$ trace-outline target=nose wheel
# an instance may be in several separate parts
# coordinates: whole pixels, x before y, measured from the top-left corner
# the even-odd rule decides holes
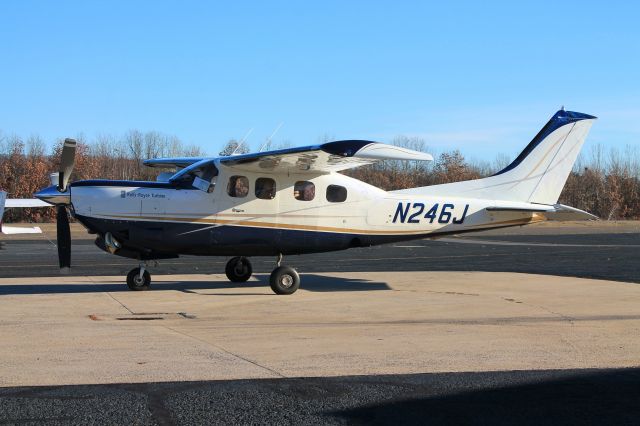
[[[133,269],[128,273],[127,278],[127,285],[130,290],[135,291],[144,291],[149,290],[151,284],[151,280],[150,273],[146,269],[144,264],[141,264],[141,266]]]

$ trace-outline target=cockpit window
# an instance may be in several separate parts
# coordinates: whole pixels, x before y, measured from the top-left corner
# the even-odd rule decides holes
[[[198,162],[179,171],[169,179],[169,182],[181,188],[189,188],[194,187],[207,192],[213,192],[215,185],[215,178],[218,174],[218,170],[214,164],[213,160],[208,159]]]
[[[276,183],[274,179],[268,178],[257,178],[255,185],[255,194],[257,198],[262,199],[274,199],[276,192]]]
[[[227,188],[227,192],[231,197],[235,197],[242,198],[247,196],[249,192],[249,182],[247,177],[243,176],[231,176]]]
[[[312,182],[306,181],[297,181],[294,186],[294,197],[299,200],[304,201],[310,201],[314,199],[315,195],[315,186]]]
[[[332,202],[344,202],[347,197],[347,190],[345,187],[337,185],[329,185],[326,191],[326,195],[327,201]]]

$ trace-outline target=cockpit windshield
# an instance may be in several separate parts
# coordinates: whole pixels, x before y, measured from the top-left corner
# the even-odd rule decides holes
[[[179,171],[170,178],[169,182],[179,187],[185,188],[194,187],[203,191],[211,193],[215,187],[215,178],[218,174],[218,170],[214,163],[214,159],[205,159],[191,165]]]

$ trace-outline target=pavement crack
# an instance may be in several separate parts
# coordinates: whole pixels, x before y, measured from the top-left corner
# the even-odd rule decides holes
[[[119,304],[125,309],[132,315],[135,315],[135,313],[125,305],[125,304],[120,301],[109,292],[105,292],[105,294],[106,294]]]
[[[135,313],[119,300],[109,292],[105,292],[103,293],[107,295],[121,306],[130,313],[130,314],[135,315]],[[91,276],[85,276],[85,278],[86,278],[94,284],[100,284]]]
[[[239,359],[265,370],[281,378],[286,378],[288,377],[279,372],[271,368],[238,354],[232,352],[220,346],[205,340],[181,331],[180,331],[168,326],[163,326],[163,327],[181,335],[193,339],[211,346],[232,356]]]
[[[573,326],[574,324],[574,318],[570,317],[558,312],[556,312],[543,306],[533,305],[529,305],[536,307],[545,311],[560,318],[561,319],[567,321]]]

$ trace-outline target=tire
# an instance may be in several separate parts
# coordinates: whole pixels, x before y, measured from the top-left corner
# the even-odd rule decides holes
[[[131,291],[144,291],[149,290],[151,283],[151,278],[149,272],[145,270],[141,281],[140,276],[140,268],[134,268],[128,273],[127,278],[127,285]]]
[[[289,295],[294,293],[300,287],[300,277],[296,270],[288,266],[279,266],[271,273],[270,280],[270,285],[275,294],[282,295]]]
[[[237,283],[246,282],[252,275],[252,266],[249,260],[245,257],[233,257],[227,264],[225,270],[226,275],[231,282]]]

